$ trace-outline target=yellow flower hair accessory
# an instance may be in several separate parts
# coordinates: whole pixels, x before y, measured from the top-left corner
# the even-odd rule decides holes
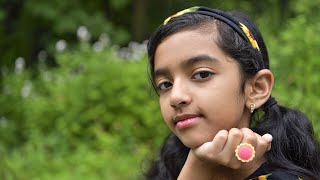
[[[240,27],[245,34],[249,40],[253,48],[258,49],[260,52],[260,49],[257,42],[254,38],[250,32],[250,31],[244,24],[240,23]]]
[[[194,6],[196,7],[193,7],[186,9],[180,11],[175,14],[170,16],[171,17],[166,18],[163,24],[164,25],[165,25],[174,17],[176,17],[189,12],[193,12],[197,10],[198,9],[200,8],[198,6]]]

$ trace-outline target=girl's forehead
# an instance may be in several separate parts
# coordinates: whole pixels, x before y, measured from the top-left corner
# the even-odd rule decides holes
[[[198,26],[186,27],[185,27],[182,29],[175,32],[174,32],[163,39],[160,44],[164,41],[170,38],[180,34],[183,33],[195,34],[199,34],[205,36],[212,35],[210,36],[216,37],[218,35],[217,26],[216,27],[215,23],[205,23],[207,24],[202,24]]]
[[[160,69],[172,67],[187,67],[185,66],[181,66],[181,64],[195,64],[194,62],[209,62],[208,59],[212,62],[230,63],[231,59],[221,48],[217,45],[215,35],[211,33],[203,33],[199,31],[195,31],[182,31],[174,34],[170,36],[161,43],[159,45],[156,51],[154,60],[154,64],[155,70]],[[187,61],[193,62],[191,63],[187,63]]]
[[[184,56],[188,56],[201,53],[201,54],[212,53],[222,53],[222,52],[216,43],[216,33],[204,33],[203,31],[195,30],[184,30],[186,31],[181,31],[173,34],[164,39],[158,46],[155,53],[155,64],[159,58],[160,59],[164,57],[167,58],[174,57],[176,58],[180,56],[182,57]]]

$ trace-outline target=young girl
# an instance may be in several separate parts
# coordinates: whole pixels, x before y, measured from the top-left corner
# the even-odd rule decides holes
[[[172,132],[167,138],[162,148],[160,158],[153,163],[146,176],[147,179],[191,179],[195,180],[216,179],[284,179],[288,180],[305,179],[320,179],[320,150],[319,145],[315,138],[312,126],[306,117],[300,112],[278,105],[276,101],[271,95],[274,80],[273,75],[269,68],[269,62],[267,50],[258,28],[247,16],[238,12],[229,12],[201,7],[192,7],[176,14],[166,19],[149,40],[148,48],[150,68],[150,79],[158,94],[162,114],[165,122]]]

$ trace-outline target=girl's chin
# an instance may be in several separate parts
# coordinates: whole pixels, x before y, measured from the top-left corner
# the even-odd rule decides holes
[[[203,141],[198,140],[184,139],[180,139],[185,146],[191,149],[195,149],[199,147],[205,143],[205,142],[209,142],[207,141],[201,140]]]
[[[206,130],[198,131],[200,130],[195,129],[195,131],[176,132],[175,133],[180,140],[185,146],[189,148],[194,149],[204,144],[204,143],[212,141],[216,133],[211,133],[213,134],[207,133],[206,134]],[[213,132],[215,132],[214,129]]]

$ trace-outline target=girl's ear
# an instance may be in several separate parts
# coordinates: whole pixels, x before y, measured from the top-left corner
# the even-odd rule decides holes
[[[274,78],[273,74],[270,70],[266,69],[263,69],[258,72],[254,77],[246,82],[245,87],[246,103],[246,107],[250,109],[253,103],[254,104],[256,109],[260,107],[267,101],[271,94],[274,83]]]

